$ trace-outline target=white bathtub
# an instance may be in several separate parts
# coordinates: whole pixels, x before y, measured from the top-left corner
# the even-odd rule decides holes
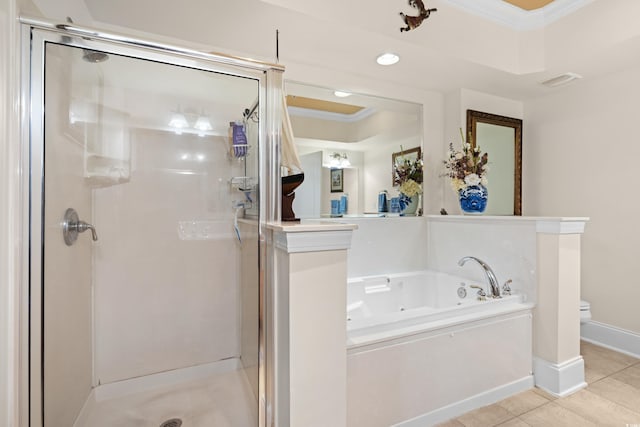
[[[516,293],[497,299],[488,298],[484,301],[478,300],[477,291],[471,285],[481,286],[486,291],[487,285],[483,282],[433,271],[420,271],[416,272],[355,278],[349,280],[347,290],[347,328],[349,345],[362,345],[385,339],[421,332],[494,316],[505,313],[530,308],[531,304],[525,304],[525,296]],[[465,289],[466,297],[460,297],[457,290],[461,287]]]
[[[431,271],[416,272],[373,277],[362,277],[349,280],[347,290],[348,365],[348,427],[426,426],[436,424],[475,408],[486,405],[533,387],[532,364],[531,303],[526,302],[524,296],[516,293],[502,298],[477,301],[477,291],[469,285],[479,285],[486,289],[486,283]],[[466,289],[467,297],[459,297],[457,291],[461,286]]]

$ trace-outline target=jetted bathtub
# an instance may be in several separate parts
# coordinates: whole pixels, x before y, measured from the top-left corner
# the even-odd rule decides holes
[[[352,278],[347,286],[348,426],[425,426],[441,422],[467,411],[499,400],[533,386],[531,321],[533,304],[526,301],[525,296],[514,291],[512,295],[481,301],[472,285],[479,285],[486,291],[487,283],[432,271]]]

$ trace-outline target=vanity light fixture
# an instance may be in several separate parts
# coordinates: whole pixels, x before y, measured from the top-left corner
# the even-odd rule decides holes
[[[205,132],[209,131],[213,129],[210,121],[208,117],[202,115],[198,117],[198,118],[194,125],[194,127],[198,132],[198,136],[203,137],[205,136]]]
[[[352,95],[350,94],[352,93],[341,91],[336,90],[335,92],[334,90],[334,95],[337,97],[344,98]]]
[[[171,119],[168,125],[176,130],[173,131],[179,135],[181,134],[183,129],[187,128],[190,125],[183,114],[179,112],[172,113]]]
[[[329,165],[330,168],[341,168],[339,169],[345,168],[351,166],[351,164],[348,158],[346,153],[342,153],[334,152],[329,155],[330,158]]]
[[[399,60],[400,59],[398,55],[393,53],[383,53],[377,57],[376,62],[380,65],[391,65],[396,64]]]

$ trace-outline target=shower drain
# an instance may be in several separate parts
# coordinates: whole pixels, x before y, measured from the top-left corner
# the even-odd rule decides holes
[[[165,421],[159,426],[162,427],[180,427],[182,424],[182,420],[177,418],[173,418]]]

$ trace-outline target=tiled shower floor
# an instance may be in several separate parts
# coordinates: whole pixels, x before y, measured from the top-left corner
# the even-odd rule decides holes
[[[164,421],[175,418],[182,419],[182,427],[257,427],[257,402],[243,373],[239,370],[211,376],[179,385],[160,387],[153,390],[113,398],[97,402],[90,412],[86,421],[75,427],[159,427]]]

